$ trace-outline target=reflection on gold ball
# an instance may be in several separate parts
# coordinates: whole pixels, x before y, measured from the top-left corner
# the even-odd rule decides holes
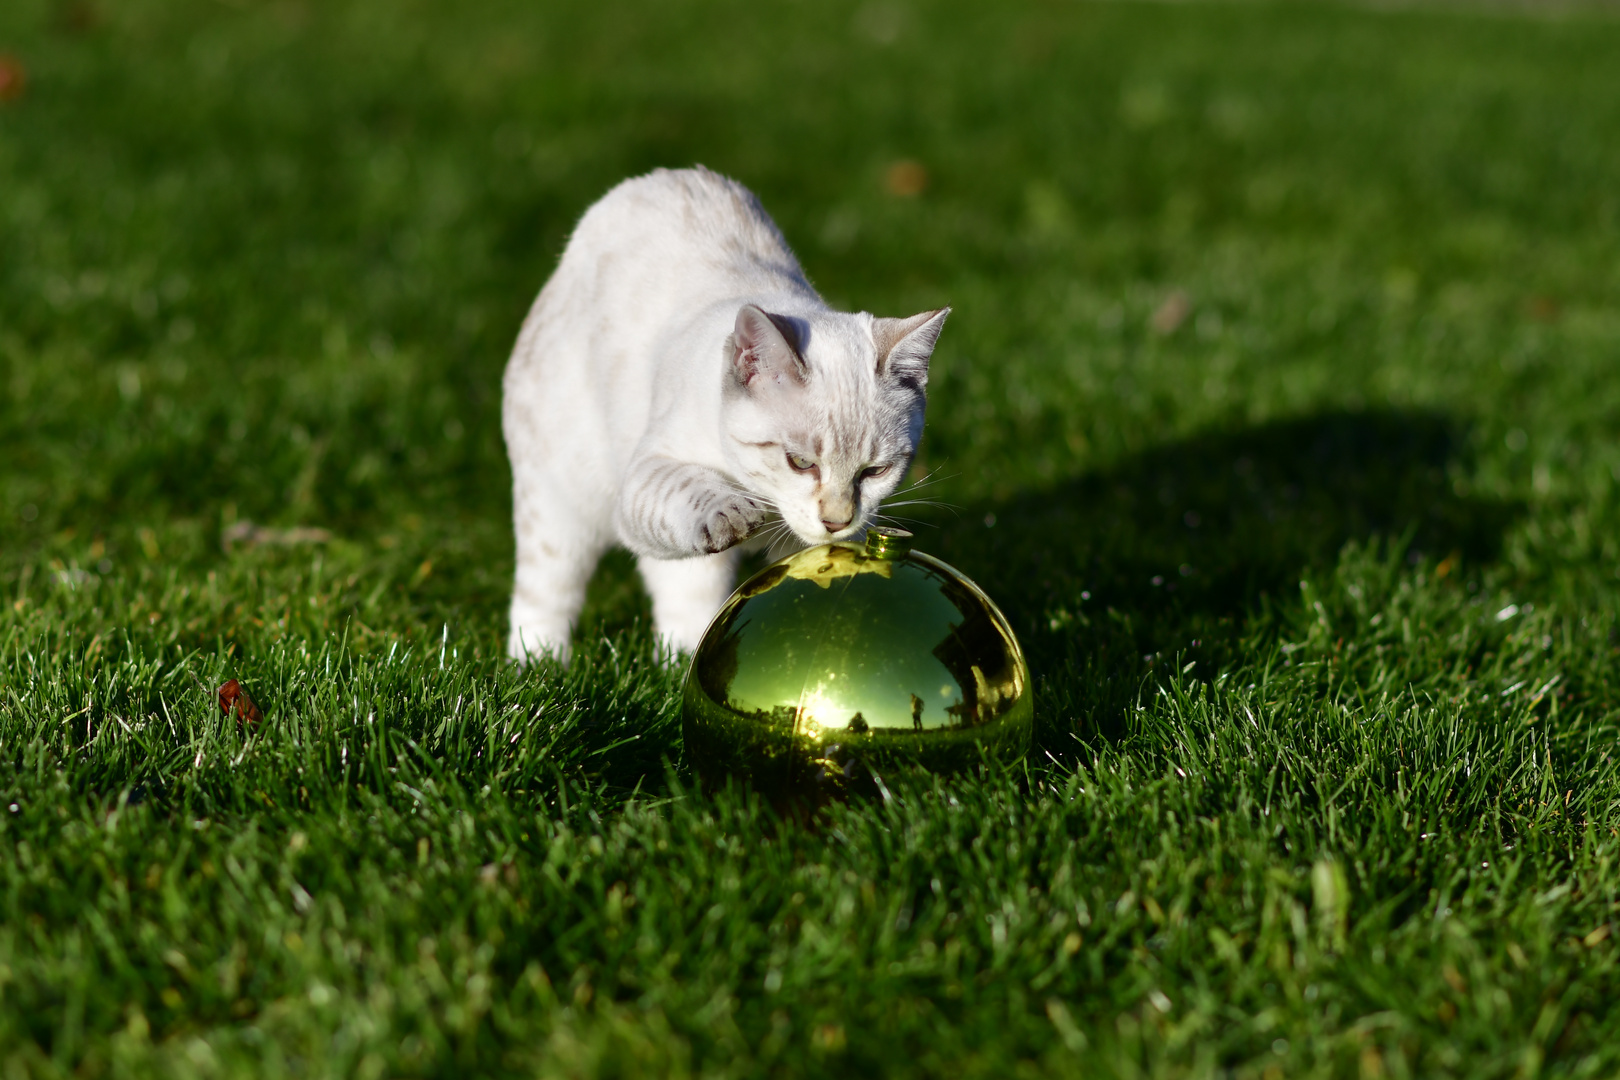
[[[911,535],[902,530],[872,529],[864,546],[834,543],[802,551],[768,566],[740,587],[713,620],[694,656],[682,693],[686,753],[707,789],[733,778],[746,782],[784,812],[801,813],[856,792],[876,792],[894,770],[917,767],[944,773],[969,769],[985,756],[1008,762],[1027,752],[1034,721],[1029,671],[1013,631],[992,601],[967,578],[937,559],[910,550]]]

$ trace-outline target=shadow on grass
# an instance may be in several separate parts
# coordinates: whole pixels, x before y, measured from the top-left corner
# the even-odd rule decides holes
[[[1274,603],[1293,597],[1302,570],[1330,565],[1347,542],[1377,536],[1409,539],[1409,560],[1458,554],[1465,566],[1494,560],[1518,506],[1462,495],[1456,479],[1470,472],[1465,427],[1433,411],[1327,412],[1229,433],[1205,434],[1142,454],[1106,470],[965,509],[957,518],[939,517],[919,535],[920,546],[961,568],[997,599],[1022,638],[1040,689],[1044,743],[1072,746],[1068,733],[1079,729],[1110,733],[1153,664],[1196,661],[1206,675],[1239,662],[1240,639]]]

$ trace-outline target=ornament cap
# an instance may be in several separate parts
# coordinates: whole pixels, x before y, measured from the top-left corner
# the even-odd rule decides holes
[[[865,553],[871,557],[889,560],[895,560],[903,558],[910,552],[915,534],[903,529],[877,526],[869,529],[865,541]]]

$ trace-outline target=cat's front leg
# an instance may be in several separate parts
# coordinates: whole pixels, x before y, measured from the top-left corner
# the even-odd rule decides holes
[[[738,553],[735,549],[715,554],[667,561],[642,554],[636,559],[652,603],[655,624],[665,656],[672,660],[682,653],[695,650],[709,624],[734,588]]]
[[[708,467],[661,458],[647,458],[632,468],[616,505],[615,522],[621,541],[635,553],[661,559],[679,559],[725,551],[748,537],[764,520],[768,512],[765,503],[736,488],[722,474]]]

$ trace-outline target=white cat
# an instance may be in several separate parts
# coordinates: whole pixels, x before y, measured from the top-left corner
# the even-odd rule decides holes
[[[949,308],[898,320],[832,311],[814,291],[772,220],[746,188],[702,168],[659,171],[621,183],[587,211],[524,323],[504,379],[503,427],[513,471],[517,564],[508,649],[514,660],[547,653],[567,661],[570,634],[596,561],[614,541],[635,552],[663,643],[671,652],[692,649],[733,586],[737,546],[773,514],[806,546],[860,535],[874,510],[905,476],[922,432],[928,363]]]

